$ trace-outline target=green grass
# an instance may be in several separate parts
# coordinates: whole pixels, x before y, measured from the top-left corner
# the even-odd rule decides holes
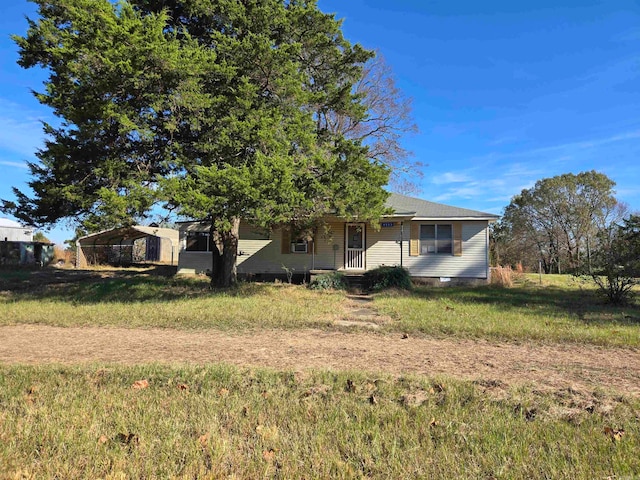
[[[442,336],[497,339],[515,341],[532,340],[544,342],[565,342],[586,343],[611,346],[640,346],[640,308],[637,303],[623,307],[607,305],[590,284],[581,283],[570,276],[548,275],[543,277],[543,285],[538,285],[538,276],[527,276],[511,289],[491,286],[437,288],[429,287],[418,287],[410,294],[394,292],[378,295],[374,304],[382,312],[395,320],[386,328],[390,331],[403,331],[409,333]]]
[[[153,327],[187,329],[214,328],[224,330],[238,330],[256,328],[278,328],[325,327],[330,323],[328,319],[339,307],[345,295],[334,292],[312,292],[305,288],[286,284],[242,284],[237,288],[221,291],[211,291],[206,277],[183,277],[169,278],[137,272],[123,277],[100,279],[90,278],[67,283],[27,286],[0,295],[0,325],[29,323],[62,326],[100,326]]]
[[[224,366],[154,366],[120,367],[104,365],[77,367],[41,366],[0,366],[0,478],[441,478],[561,478],[582,479],[631,476],[640,471],[640,402],[636,399],[609,397],[603,392],[576,392],[571,390],[543,393],[524,388],[504,391],[493,384],[476,384],[445,379],[374,377],[361,373],[310,372],[306,374],[240,369]],[[617,441],[605,433],[606,428],[626,431]],[[137,390],[131,386],[138,380],[148,380],[149,388]]]
[[[343,314],[344,292],[312,291],[302,286],[282,284],[241,284],[236,288],[223,291],[211,291],[206,277],[166,277],[148,274],[143,271],[123,270],[114,277],[102,278],[106,273],[62,272],[56,282],[34,281],[37,272],[16,272],[0,271],[0,325],[25,324],[42,324],[60,326],[98,326],[151,327],[186,329],[217,329],[231,331],[265,328],[293,329],[302,328],[335,328],[331,321]],[[481,338],[493,340],[585,343],[608,346],[640,347],[640,306],[636,303],[622,307],[605,304],[592,285],[580,283],[569,276],[547,275],[539,286],[537,276],[525,276],[512,289],[491,286],[434,288],[418,287],[411,292],[392,292],[376,294],[370,306],[393,319],[382,328],[382,333],[404,333],[442,337]]]

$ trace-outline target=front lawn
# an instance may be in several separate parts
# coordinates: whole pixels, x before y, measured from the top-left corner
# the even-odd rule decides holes
[[[0,270],[0,325],[25,324],[42,324],[58,326],[100,326],[151,327],[186,329],[216,329],[230,331],[257,329],[339,328],[333,322],[351,315],[344,292],[313,291],[299,285],[243,283],[236,288],[222,291],[210,291],[207,277],[164,277],[141,271],[122,270],[114,272],[69,272],[68,277],[59,274],[55,282],[35,281],[27,276]],[[492,286],[435,288],[421,286],[409,293],[395,291],[376,294],[368,307],[391,319],[383,325],[381,332],[444,337],[480,338],[494,340],[583,343],[611,346],[640,347],[640,306],[636,303],[622,307],[606,305],[593,286],[575,282],[571,276],[545,276],[543,285],[537,285],[537,277],[528,277],[512,288],[501,288]]]
[[[509,479],[554,478],[558,479],[629,478],[640,471],[639,400],[609,396],[605,393],[565,390],[543,393],[527,389],[503,389],[498,382],[469,383],[442,378],[371,376],[361,372],[342,373],[322,372],[296,373],[214,366],[123,366],[98,365],[78,367],[42,366],[38,367],[0,366],[0,478],[376,478],[500,478]]]
[[[593,285],[581,283],[567,275],[544,276],[542,285],[538,284],[538,276],[527,276],[510,289],[492,286],[472,287],[449,287],[445,288],[419,287],[409,294],[395,292],[377,295],[375,304],[381,312],[394,319],[388,330],[435,336],[454,336],[509,340],[514,341],[531,340],[547,342],[570,342],[617,346],[640,346],[640,308],[637,303],[625,306],[614,306],[606,304]]]
[[[23,324],[41,324],[57,326],[96,326],[151,327],[185,329],[212,328],[224,330],[242,330],[256,328],[284,328],[327,327],[344,297],[343,293],[327,292],[314,292],[299,286],[284,284],[242,283],[237,288],[221,291],[211,291],[208,277],[166,277],[149,274],[145,271],[120,270],[100,272],[66,282],[28,282],[18,288],[11,288],[9,282],[5,280],[3,293],[2,274],[0,270],[0,325]]]

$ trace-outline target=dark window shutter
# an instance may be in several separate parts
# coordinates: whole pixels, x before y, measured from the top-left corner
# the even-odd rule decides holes
[[[410,227],[410,241],[409,256],[418,256],[420,252],[420,224],[416,222],[411,222]]]
[[[462,242],[463,244],[462,235],[462,222],[457,222],[453,224],[453,252],[454,256],[462,256]]]
[[[287,228],[283,227],[281,231],[281,254],[287,254],[291,253],[291,237],[290,230]]]

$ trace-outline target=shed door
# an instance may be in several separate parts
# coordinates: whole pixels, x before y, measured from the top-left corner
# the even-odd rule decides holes
[[[151,262],[158,262],[160,259],[160,238],[155,236],[148,236],[146,239],[146,249],[145,260]]]
[[[365,224],[362,223],[346,224],[345,251],[346,256],[345,263],[345,268],[351,270],[363,270],[366,268],[365,255]]]

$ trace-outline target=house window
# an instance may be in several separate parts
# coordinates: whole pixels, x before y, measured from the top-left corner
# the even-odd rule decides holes
[[[306,240],[302,239],[298,239],[296,240],[291,242],[291,252],[294,253],[307,253],[308,251],[308,243]]]
[[[425,224],[420,226],[420,255],[437,254],[452,254],[453,232],[452,224]]]
[[[209,234],[205,232],[187,232],[186,241],[186,251],[209,251]]]

